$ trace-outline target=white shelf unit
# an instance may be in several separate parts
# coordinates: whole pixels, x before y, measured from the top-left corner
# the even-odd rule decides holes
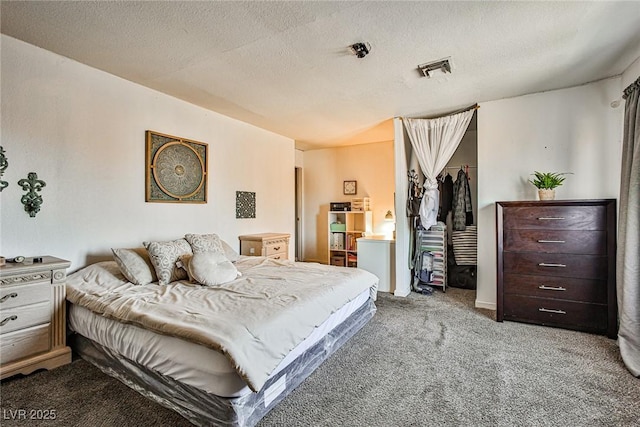
[[[446,227],[437,225],[428,230],[419,230],[417,233],[417,246],[421,252],[427,250],[433,254],[433,268],[432,281],[426,284],[430,286],[441,287],[443,292],[446,292],[447,276],[447,238]]]
[[[372,211],[330,211],[328,214],[328,260],[330,265],[353,267],[357,267],[357,239],[363,237],[363,233],[372,234]]]

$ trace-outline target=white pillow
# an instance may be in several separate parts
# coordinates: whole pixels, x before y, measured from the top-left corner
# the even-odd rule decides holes
[[[206,252],[218,252],[223,253],[224,251],[221,241],[218,235],[214,234],[186,234],[185,237],[191,247],[193,253]]]
[[[154,266],[151,262],[148,252],[145,248],[136,248],[130,249],[120,248],[112,249],[114,259],[118,265],[125,278],[135,285],[144,285],[158,281]]]
[[[240,257],[239,253],[234,250],[227,242],[221,239],[220,238],[224,252],[225,256],[232,262],[236,262],[239,258]]]
[[[194,256],[183,256],[181,260],[183,268],[187,271],[190,279],[191,280],[206,286],[217,286],[231,281],[237,278],[240,274],[234,265],[226,257],[222,252],[199,252],[192,255]]]
[[[176,265],[181,256],[192,253],[191,247],[185,239],[177,239],[179,240],[160,242],[145,242],[143,243],[147,250],[152,263],[155,269],[158,279],[160,285],[165,285],[177,280],[187,279],[187,273]]]

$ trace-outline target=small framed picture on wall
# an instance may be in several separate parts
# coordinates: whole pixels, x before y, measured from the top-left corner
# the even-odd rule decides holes
[[[343,194],[346,195],[356,195],[357,193],[357,181],[353,180],[348,180],[350,181],[344,181],[343,184]]]

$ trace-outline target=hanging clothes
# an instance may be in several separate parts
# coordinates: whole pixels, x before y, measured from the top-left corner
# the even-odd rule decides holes
[[[438,220],[446,223],[446,219],[449,213],[452,209],[453,193],[454,184],[452,176],[448,172],[443,181],[440,182],[439,186],[440,196],[441,194],[440,203],[440,207],[438,216]]]
[[[473,225],[473,218],[470,187],[468,181],[468,177],[464,170],[461,168],[458,173],[456,180],[453,187],[453,199],[452,203],[453,217],[453,229],[457,231],[465,230],[467,225]]]

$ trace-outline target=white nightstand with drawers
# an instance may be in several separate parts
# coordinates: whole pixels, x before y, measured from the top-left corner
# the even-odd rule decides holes
[[[70,265],[69,261],[49,256],[42,256],[42,262],[32,262],[30,258],[21,263],[8,263],[0,268],[0,380],[16,374],[28,374],[40,368],[51,369],[71,362],[71,350],[66,345],[65,312],[65,288],[66,270]]]
[[[258,234],[245,235],[239,236],[240,244],[240,255],[257,256],[263,256],[275,259],[284,260],[288,259],[288,249],[290,234],[284,233],[262,233]]]

